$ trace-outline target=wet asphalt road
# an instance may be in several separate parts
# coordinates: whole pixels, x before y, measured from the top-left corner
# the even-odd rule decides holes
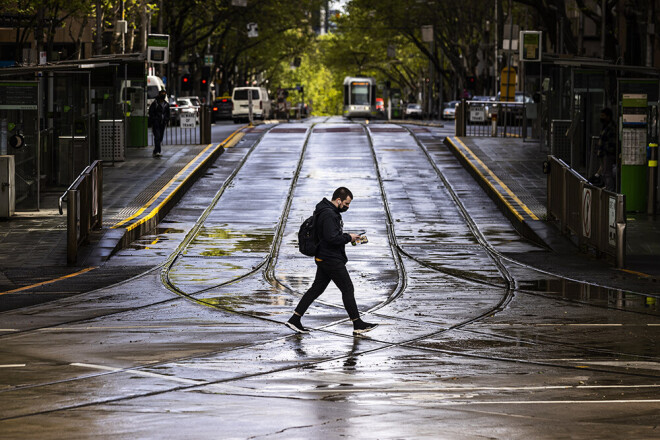
[[[525,266],[525,257],[546,251],[522,239],[441,143],[446,129],[356,123],[322,118],[300,124],[262,125],[250,131],[236,147],[228,150],[170,213],[153,236],[144,237],[111,259],[108,265],[152,266],[150,271],[124,283],[71,298],[0,315],[0,438],[355,438],[659,438],[660,378],[657,343],[658,313],[633,294],[579,285]],[[347,248],[358,305],[367,320],[382,324],[365,337],[353,338],[337,288],[331,286],[302,320],[313,332],[297,336],[283,325],[314,276],[314,263],[296,251],[297,227],[323,196],[329,197],[336,186],[348,186],[356,196],[344,218],[346,232],[367,231],[370,243]]]

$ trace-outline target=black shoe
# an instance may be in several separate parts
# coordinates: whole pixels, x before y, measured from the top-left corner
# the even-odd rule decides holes
[[[294,316],[287,321],[285,325],[286,325],[293,330],[298,333],[305,334],[309,333],[309,331],[303,327],[300,321],[300,317],[295,317],[299,319],[294,319]]]
[[[356,335],[362,334],[372,330],[378,326],[378,324],[374,324],[365,322],[361,320],[354,322],[354,327],[353,334]]]

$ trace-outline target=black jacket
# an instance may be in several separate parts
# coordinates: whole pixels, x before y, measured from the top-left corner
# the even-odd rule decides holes
[[[330,201],[325,198],[317,204],[314,214],[315,216],[315,230],[320,241],[316,255],[316,258],[326,261],[331,260],[340,261],[345,264],[348,260],[345,251],[345,245],[351,242],[351,236],[347,233],[343,233],[343,223],[339,209],[333,205]]]
[[[167,100],[161,101],[157,98],[152,103],[149,108],[149,120],[152,125],[156,124],[166,126],[170,119],[170,107]]]

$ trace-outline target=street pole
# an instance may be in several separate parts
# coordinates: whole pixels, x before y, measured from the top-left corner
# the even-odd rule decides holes
[[[606,18],[606,14],[605,10],[606,6],[606,0],[602,0],[601,5],[601,15],[602,13],[601,22],[601,58],[605,60],[605,46]]]
[[[495,0],[494,26],[494,67],[495,65],[494,72],[494,95],[497,96],[497,80],[499,72],[498,51],[498,28],[499,30],[498,23],[498,0]]]
[[[121,0],[120,5],[120,14],[122,22],[124,21],[125,12],[124,9],[124,0]],[[124,33],[122,29],[121,46],[121,53],[124,54],[125,52],[125,31]]]

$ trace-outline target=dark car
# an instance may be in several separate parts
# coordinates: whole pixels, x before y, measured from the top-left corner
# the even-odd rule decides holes
[[[211,117],[213,122],[220,120],[228,120],[232,119],[232,111],[233,105],[231,97],[223,96],[224,97],[219,97],[214,100],[212,108],[212,113]]]
[[[168,100],[170,108],[170,126],[176,126],[180,125],[180,110],[175,97],[169,95]]]

